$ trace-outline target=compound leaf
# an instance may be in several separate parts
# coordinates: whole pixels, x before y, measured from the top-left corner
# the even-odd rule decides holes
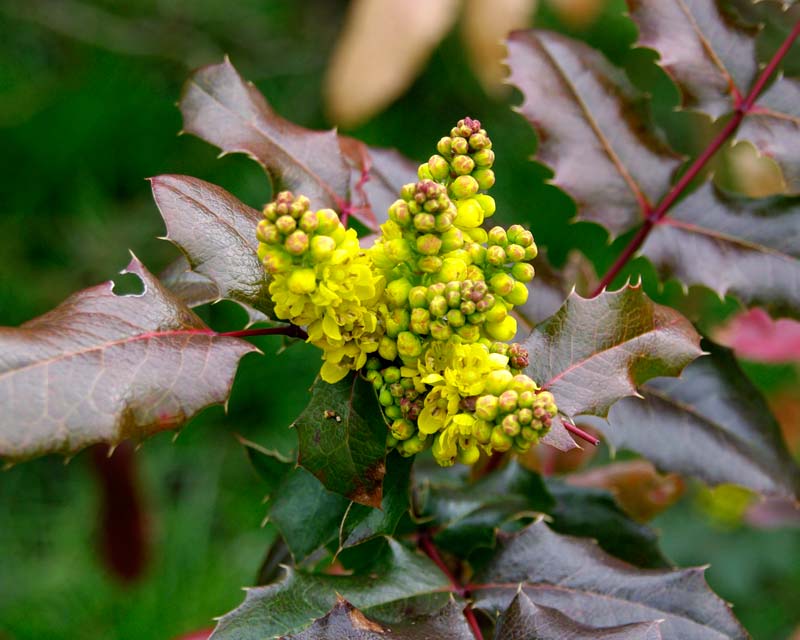
[[[70,455],[91,444],[102,442],[114,445],[126,439],[139,439],[163,430],[177,428],[206,406],[226,402],[239,359],[256,348],[242,340],[217,335],[158,282],[135,257],[123,273],[137,274],[145,288],[140,295],[115,296],[110,282],[75,293],[55,309],[16,328],[0,328],[0,456],[8,461],[20,460],[56,452]]]

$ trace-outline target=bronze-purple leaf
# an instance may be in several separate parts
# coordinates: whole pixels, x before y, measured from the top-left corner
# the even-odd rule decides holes
[[[567,192],[576,202],[578,218],[602,224],[614,235],[621,234],[641,221],[642,211],[662,197],[669,188],[672,176],[680,161],[657,137],[651,134],[639,108],[642,97],[633,87],[621,70],[613,66],[598,52],[584,44],[550,32],[531,30],[512,33],[508,40],[508,64],[511,70],[509,81],[523,92],[524,100],[518,110],[535,128],[539,137],[538,158],[552,168],[555,174],[553,182]]]
[[[714,0],[627,0],[631,17],[639,28],[638,44],[656,50],[660,57],[660,64],[680,87],[683,107],[706,113],[714,119],[733,110],[736,99],[744,97],[750,89],[758,70],[755,37],[758,29],[738,25],[732,17],[723,12]]]
[[[0,328],[0,457],[8,461],[22,460],[53,452],[71,455],[91,444],[103,442],[114,445],[125,439],[138,440],[163,430],[178,428],[203,408],[226,401],[240,358],[257,349],[243,340],[217,335],[167,290],[134,258],[124,272],[137,275],[145,286],[141,295],[116,296],[110,282],[78,292],[53,310],[16,328]]]

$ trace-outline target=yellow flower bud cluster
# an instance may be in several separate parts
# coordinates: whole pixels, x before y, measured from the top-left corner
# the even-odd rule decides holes
[[[355,231],[344,227],[335,211],[328,209],[310,211],[308,199],[303,196],[294,197],[290,192],[282,192],[263,211],[264,219],[257,225],[258,254],[271,277],[269,292],[275,304],[276,317],[307,328],[309,341],[323,350],[322,378],[329,383],[339,382],[349,371],[361,369],[366,363],[368,354],[377,351],[383,331],[377,316],[378,303],[383,292],[384,277],[375,270],[369,257],[361,248]]]
[[[270,290],[278,317],[307,328],[310,341],[323,349],[322,379],[332,383],[354,370],[359,370],[372,384],[390,428],[386,443],[408,457],[429,448],[440,465],[473,464],[483,451],[525,451],[547,431],[557,410],[551,395],[522,372],[528,366],[528,354],[520,344],[507,344],[518,331],[511,309],[526,302],[537,249],[531,232],[519,225],[491,228],[488,232],[480,225],[496,211],[493,198],[483,192],[494,184],[492,143],[479,121],[465,117],[436,145],[439,152],[418,168],[419,181],[403,186],[372,249],[361,251],[355,232],[344,228],[333,210],[309,211],[309,200],[284,192],[264,209],[264,219],[258,225],[259,255],[272,278]]]

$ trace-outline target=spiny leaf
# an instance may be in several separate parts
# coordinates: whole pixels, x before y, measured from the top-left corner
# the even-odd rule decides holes
[[[602,430],[613,446],[636,451],[653,461],[659,468],[697,477],[711,484],[734,483],[768,495],[800,497],[800,471],[787,451],[779,427],[760,392],[750,383],[730,352],[709,342],[703,342],[710,354],[687,367],[679,380],[653,380],[641,388],[644,399],[624,399],[612,408],[607,423],[593,419],[592,424]]]
[[[766,306],[775,314],[800,318],[800,198],[778,197],[751,199],[725,193],[707,182],[676,206],[672,213],[657,224],[641,250],[655,265],[663,277],[675,276],[686,285],[702,284],[721,295],[733,294],[746,304]]]
[[[666,192],[679,160],[662,142],[647,132],[646,123],[637,109],[641,96],[636,92],[620,70],[614,67],[597,52],[583,44],[552,33],[534,30],[513,32],[508,41],[510,75],[509,82],[519,88],[525,98],[519,110],[535,128],[539,137],[538,158],[552,168],[555,174],[553,182],[564,189],[575,201],[579,218],[603,224],[615,236],[635,226],[647,202],[655,202]]]
[[[673,570],[640,570],[606,555],[594,542],[555,534],[542,522],[536,522],[516,535],[499,535],[497,551],[476,574],[470,589],[479,608],[491,613],[501,612],[509,606],[520,588],[537,605],[555,608],[581,624],[599,628],[663,620],[660,630],[664,640],[719,640],[723,638],[745,640],[749,636],[732,615],[729,607],[708,588],[700,568]]]
[[[494,640],[661,640],[659,629],[660,621],[634,623],[604,628],[590,627],[577,622],[555,609],[536,604],[521,590],[500,618],[494,636]]]
[[[388,554],[370,575],[339,576],[324,574],[313,574],[298,570],[287,569],[287,576],[280,582],[268,586],[249,589],[244,603],[220,619],[212,640],[242,640],[246,638],[273,638],[302,631],[336,605],[338,595],[381,624],[395,623],[409,610],[423,614],[435,611],[446,605],[449,599],[449,581],[429,559],[405,549],[400,543],[390,539],[387,546]],[[423,600],[415,602],[411,607],[410,602],[415,598]]]
[[[733,110],[734,99],[743,97],[749,91],[758,70],[755,51],[757,30],[739,25],[728,15],[720,9],[714,0],[627,0],[631,17],[639,28],[638,44],[656,50],[660,57],[660,64],[681,88],[683,107],[706,113],[714,119]]]
[[[255,234],[256,225],[261,218],[259,212],[245,205],[225,190],[215,185],[192,177],[175,175],[162,175],[151,180],[154,198],[167,227],[167,239],[177,245],[186,256],[193,273],[206,278],[213,286],[193,278],[187,292],[195,298],[192,302],[205,303],[210,294],[215,296],[212,301],[223,298],[237,301],[246,308],[270,315],[274,306],[268,291],[269,279],[256,253],[258,244]],[[177,289],[184,292],[188,276],[177,276],[171,281]],[[256,315],[250,319],[261,319]]]
[[[226,401],[240,357],[257,349],[243,340],[215,335],[195,314],[163,288],[135,257],[123,273],[137,274],[145,287],[141,295],[116,296],[109,282],[74,294],[57,308],[16,328],[0,328],[0,458],[20,460],[55,452],[69,455],[99,441],[114,445],[125,439],[139,439],[163,430],[177,428],[206,406]]]
[[[441,610],[427,615],[411,617],[395,624],[385,625],[371,620],[341,597],[332,610],[322,618],[314,621],[313,625],[298,634],[286,637],[298,640],[429,640],[433,638],[440,640],[475,640],[458,604],[453,599]]]
[[[382,484],[385,473],[385,442],[387,430],[374,391],[370,385],[355,373],[335,384],[329,384],[319,379],[312,386],[310,403],[295,422],[299,438],[299,464],[310,471],[330,490],[343,495],[358,503],[379,508],[382,498]]]
[[[185,85],[179,105],[184,119],[184,131],[194,134],[222,149],[223,153],[245,153],[263,166],[270,176],[276,190],[289,189],[305,195],[311,199],[314,206],[338,208],[341,203],[347,200],[349,184],[349,171],[340,151],[337,137],[334,131],[311,131],[278,116],[252,83],[245,82],[227,58],[221,63],[204,67],[194,72]]]
[[[758,101],[756,109],[745,118],[738,132],[738,138],[750,141],[763,154],[775,160],[781,169],[788,193],[800,194],[800,80],[781,75]]]
[[[637,386],[654,377],[679,374],[686,365],[702,353],[699,346],[700,337],[687,319],[673,309],[655,304],[645,295],[640,286],[627,286],[615,292],[605,292],[592,299],[585,299],[573,293],[556,314],[538,326],[525,341],[531,363],[525,372],[554,395],[559,409],[568,415],[590,414],[605,416],[613,403],[626,396],[635,395]]]

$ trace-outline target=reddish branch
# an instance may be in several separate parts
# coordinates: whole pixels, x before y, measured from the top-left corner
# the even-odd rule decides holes
[[[599,445],[600,441],[598,438],[581,429],[568,421],[564,420],[563,423],[566,429],[572,434],[595,446]]]
[[[448,578],[453,588],[452,591],[462,598],[469,598],[469,591],[454,575],[442,558],[432,539],[429,530],[423,529],[418,535],[418,546],[437,566]],[[474,612],[468,601],[463,611],[465,617],[476,640],[483,640],[483,636]]]
[[[592,295],[597,297],[614,279],[642,245],[652,230],[664,217],[674,203],[696,177],[708,162],[731,136],[735,133],[743,119],[755,109],[755,102],[782,60],[786,55],[796,39],[800,36],[800,20],[794,28],[759,76],[748,95],[743,99],[734,91],[734,114],[724,127],[714,138],[707,147],[696,159],[673,187],[652,211],[643,210],[645,222],[601,280]]]

